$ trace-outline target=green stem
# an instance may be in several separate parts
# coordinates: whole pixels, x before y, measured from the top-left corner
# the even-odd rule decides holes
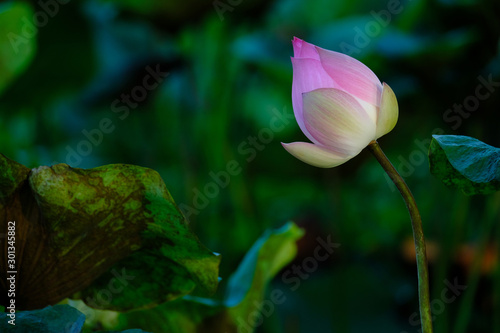
[[[372,141],[368,146],[369,149],[394,183],[403,197],[411,218],[416,255],[418,278],[418,284],[420,307],[420,314],[422,330],[423,333],[432,333],[432,318],[430,304],[428,272],[424,234],[423,233],[421,217],[414,198],[410,190],[404,180],[397,171],[381,149],[377,141]]]

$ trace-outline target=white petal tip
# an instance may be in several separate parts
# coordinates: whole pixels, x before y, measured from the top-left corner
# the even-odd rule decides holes
[[[303,162],[316,167],[325,168],[331,168],[339,165],[344,163],[350,159],[355,156],[342,156],[339,154],[332,151],[325,147],[310,143],[300,142],[287,143],[289,144],[282,143],[283,147],[292,155]]]

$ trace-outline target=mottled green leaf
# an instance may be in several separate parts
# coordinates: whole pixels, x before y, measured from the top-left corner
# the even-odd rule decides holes
[[[460,189],[464,193],[468,195],[491,193],[500,189],[500,149],[486,144],[474,138],[465,136],[451,135],[433,135],[429,152],[430,169],[432,173],[448,186]]]
[[[75,308],[68,305],[56,305],[54,306],[48,306],[42,309],[31,311],[22,311],[15,314],[14,325],[9,323],[14,317],[7,313],[0,313],[0,332],[5,333],[62,333],[80,333],[85,320],[85,316]]]
[[[0,94],[13,79],[24,71],[30,63],[34,56],[36,47],[36,40],[37,28],[33,21],[33,16],[34,12],[31,6],[27,2],[15,1],[0,4]]]
[[[188,294],[196,288],[207,294],[215,292],[218,282],[218,267],[220,258],[205,248],[191,231],[186,220],[174,202],[160,176],[156,171],[138,166],[117,164],[104,166],[88,170],[73,168],[63,164],[29,170],[2,155],[0,161],[2,168],[0,175],[0,193],[9,193],[0,203],[0,216],[5,216],[1,230],[7,230],[7,221],[16,221],[17,285],[16,302],[19,309],[36,309],[55,303],[74,294],[93,307],[120,311],[153,306]],[[5,281],[6,270],[1,270],[1,305],[8,302]],[[5,251],[0,259],[1,266],[6,268]]]
[[[245,329],[252,326],[248,319],[250,313],[259,311],[264,298],[266,288],[273,277],[287,264],[295,257],[297,250],[296,241],[304,235],[302,230],[292,223],[288,223],[280,229],[267,231],[250,249],[235,273],[231,276],[226,292],[225,300],[218,300],[187,296],[181,299],[161,305],[153,309],[119,314],[120,324],[118,328],[137,327],[154,332],[185,333],[237,332],[243,324]]]

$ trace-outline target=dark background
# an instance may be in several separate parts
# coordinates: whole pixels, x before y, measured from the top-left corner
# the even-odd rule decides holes
[[[223,256],[220,273],[222,286],[256,238],[267,228],[277,227],[292,219],[307,231],[294,264],[301,265],[318,245],[317,237],[330,238],[341,246],[297,285],[279,274],[270,287],[285,290],[287,300],[258,328],[258,332],[418,332],[411,315],[419,309],[409,216],[397,191],[368,152],[335,169],[318,169],[298,161],[284,150],[280,143],[306,140],[293,119],[289,119],[277,130],[270,130],[276,114],[291,114],[292,54],[293,35],[327,49],[347,53],[365,63],[396,92],[401,113],[395,129],[378,141],[409,184],[421,210],[429,251],[431,288],[436,332],[500,332],[499,195],[468,197],[443,185],[429,173],[427,151],[432,133],[470,135],[499,148],[500,142],[498,114],[500,105],[499,2],[470,0],[412,1],[240,0],[163,2],[158,0],[54,1],[40,2],[0,2],[0,152],[29,167],[65,162],[74,167],[89,168],[112,163],[128,163],[153,168],[160,173],[177,203],[182,207],[203,243]],[[149,79],[145,89],[144,78],[154,69],[166,73],[158,84]],[[451,301],[444,301],[454,296],[449,284],[468,285]],[[233,172],[228,180],[213,181],[227,171]],[[482,88],[487,80],[494,83]]]

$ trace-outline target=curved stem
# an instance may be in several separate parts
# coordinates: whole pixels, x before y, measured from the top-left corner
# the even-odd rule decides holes
[[[381,149],[377,141],[372,141],[367,147],[373,154],[377,160],[394,183],[403,197],[411,218],[416,255],[418,278],[418,284],[420,307],[420,314],[422,330],[423,333],[432,333],[432,318],[430,306],[428,271],[424,235],[423,233],[421,217],[414,198],[410,190],[404,180],[397,171]]]

